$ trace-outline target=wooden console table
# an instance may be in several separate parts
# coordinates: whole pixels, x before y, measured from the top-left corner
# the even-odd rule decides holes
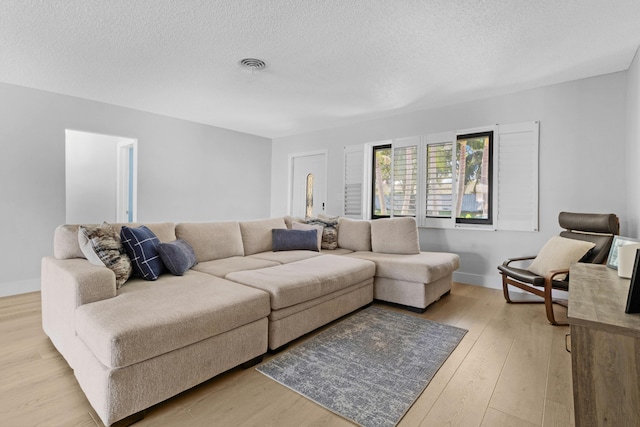
[[[582,264],[578,263],[571,267],[570,273],[571,281],[569,292],[568,318],[570,326],[573,387],[576,426],[640,426],[640,314],[625,314],[625,310],[630,280],[619,278],[616,270],[610,269],[603,265]]]

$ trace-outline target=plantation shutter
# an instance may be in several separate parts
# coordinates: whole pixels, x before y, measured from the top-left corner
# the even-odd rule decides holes
[[[345,147],[344,152],[344,216],[352,218],[363,219],[363,213],[364,177],[364,144]]]
[[[452,217],[455,189],[455,133],[450,131],[441,133],[427,135],[425,139],[424,158],[421,162],[424,166],[424,175],[422,179],[425,183],[423,192],[424,196],[423,204],[424,208],[422,225],[427,227],[450,228],[456,226]]]
[[[420,137],[411,137],[394,140],[392,144],[393,155],[392,162],[392,216],[416,216],[416,204],[418,180],[418,149],[420,142]]]
[[[452,213],[453,205],[453,142],[441,142],[439,143],[427,144],[426,153],[426,216],[437,218],[450,218]]]
[[[497,220],[499,230],[530,231],[538,231],[538,180],[539,122],[527,122],[513,124],[499,125],[498,134],[498,176],[497,180],[498,192]]]

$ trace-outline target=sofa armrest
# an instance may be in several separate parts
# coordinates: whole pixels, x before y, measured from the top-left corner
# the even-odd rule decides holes
[[[116,288],[115,275],[109,268],[93,265],[85,259],[73,259],[59,260],[52,257],[46,257],[42,259],[41,281],[42,293],[57,298],[66,298],[73,302],[72,307],[76,308],[81,305],[100,300],[116,297]]]
[[[93,265],[85,259],[71,259],[61,260],[51,257],[44,257],[41,264],[41,286],[42,326],[44,331],[58,350],[64,357],[73,369],[78,362],[78,349],[79,341],[76,335],[75,321],[76,309],[82,305],[116,296],[115,274],[107,268]]]

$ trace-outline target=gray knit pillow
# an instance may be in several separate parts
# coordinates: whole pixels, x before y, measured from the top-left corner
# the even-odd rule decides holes
[[[318,231],[316,230],[299,230],[277,229],[273,229],[272,232],[273,252],[279,251],[302,250],[318,251],[317,239]]]
[[[159,255],[165,266],[173,275],[182,276],[188,270],[197,264],[195,253],[192,247],[184,240],[179,239],[172,242],[166,243],[160,243],[158,246]]]

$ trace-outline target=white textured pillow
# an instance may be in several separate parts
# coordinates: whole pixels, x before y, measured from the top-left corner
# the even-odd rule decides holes
[[[529,271],[540,276],[544,276],[553,270],[568,270],[571,265],[577,262],[585,256],[595,245],[595,243],[584,241],[554,236],[545,244],[528,268]],[[555,280],[564,280],[566,275],[555,276]]]
[[[297,222],[292,222],[291,227],[292,230],[316,230],[317,235],[318,247],[318,251],[320,251],[322,242],[323,231],[324,227],[320,225],[316,225],[308,224]]]

